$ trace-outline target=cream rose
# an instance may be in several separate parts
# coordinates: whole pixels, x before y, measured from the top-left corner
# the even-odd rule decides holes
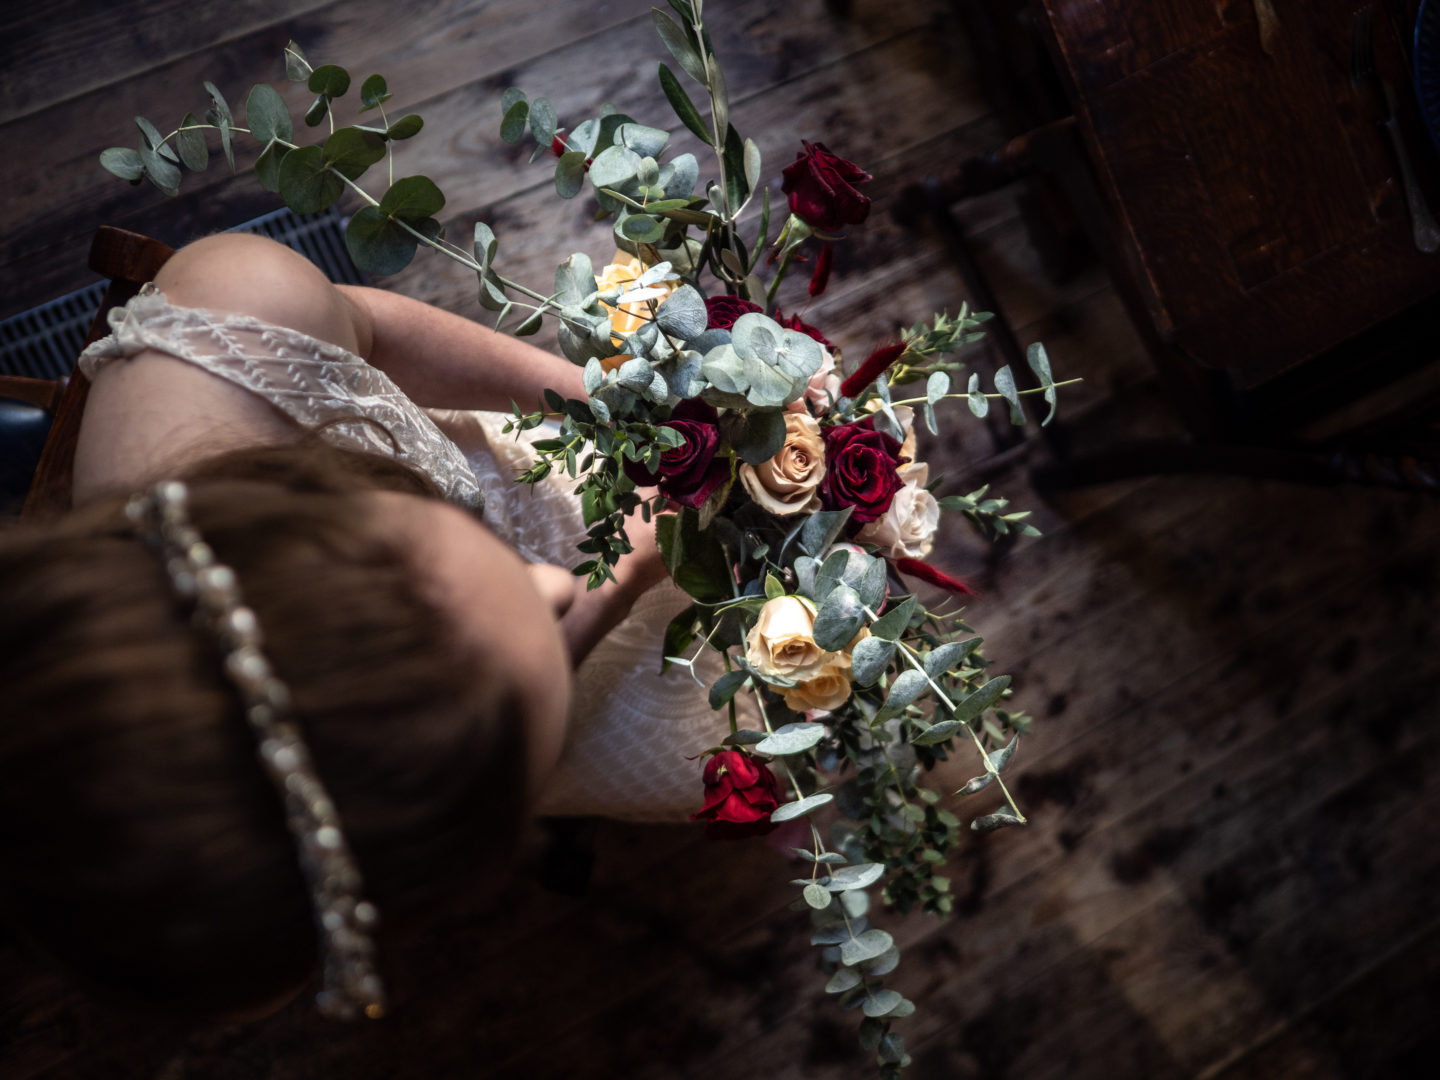
[[[851,695],[850,666],[848,658],[835,653],[836,659],[824,666],[816,676],[801,683],[797,687],[783,689],[782,695],[787,707],[796,712],[815,710],[832,711],[844,705]]]
[[[788,595],[772,598],[762,607],[754,627],[749,631],[746,641],[746,661],[763,675],[778,676],[802,682],[816,677],[836,654],[820,649],[813,639],[815,607],[802,597]]]
[[[891,409],[900,424],[903,435],[900,455],[913,463],[916,457],[917,440],[914,419],[914,410],[910,406],[898,405]],[[866,403],[866,407],[871,413],[880,412],[881,404],[878,398],[872,398]]]
[[[894,495],[889,508],[883,517],[864,526],[855,536],[860,543],[876,545],[881,555],[891,558],[923,558],[930,553],[939,521],[940,511],[937,500],[925,488],[928,478],[928,466],[922,463],[902,465],[896,472],[905,485]]]
[[[819,485],[825,474],[824,445],[818,422],[807,414],[788,412],[785,416],[786,438],[783,447],[775,456],[758,466],[740,464],[739,475],[744,488],[760,507],[770,513],[780,516],[814,512],[820,508]]]

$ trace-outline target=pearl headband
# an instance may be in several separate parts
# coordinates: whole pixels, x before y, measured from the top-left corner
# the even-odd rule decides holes
[[[324,984],[315,1001],[322,1014],[343,1019],[383,1016],[385,1009],[384,988],[375,970],[372,932],[379,920],[375,906],[362,898],[363,881],[342,832],[336,810],[314,769],[300,731],[289,719],[289,690],[274,674],[261,648],[262,640],[256,614],[245,605],[233,569],[220,562],[188,518],[186,485],[167,480],[132,498],[124,510],[129,523],[161,557],[176,594],[195,603],[195,621],[215,636],[223,653],[223,668],[243,703],[245,717],[257,739],[260,760],[284,801],[287,821],[308,886],[320,945]]]

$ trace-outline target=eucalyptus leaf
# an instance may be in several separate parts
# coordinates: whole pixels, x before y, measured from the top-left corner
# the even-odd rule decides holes
[[[380,200],[379,210],[386,215],[408,221],[413,221],[438,215],[446,203],[443,194],[433,181],[424,176],[413,176],[400,179],[390,186]]]
[[[926,386],[926,397],[927,403],[932,405],[942,400],[949,391],[950,387],[950,377],[945,371],[936,371],[929,376]]]
[[[624,146],[643,158],[657,158],[669,142],[669,133],[663,129],[651,127],[633,122],[628,122],[617,127],[613,137],[615,145]],[[651,183],[658,182],[659,175],[657,170]]]
[[[654,243],[664,236],[664,226],[660,221],[647,215],[633,214],[624,218],[618,229],[625,238],[637,243]]]
[[[306,81],[310,91],[330,99],[341,97],[348,91],[350,84],[350,76],[344,68],[337,65],[327,64],[313,70]]]
[[[879,610],[886,596],[888,571],[886,562],[879,558],[867,558],[864,570],[858,581],[854,585],[864,605],[872,610]]]
[[[291,40],[286,45],[285,54],[286,78],[292,82],[306,82],[312,69],[302,49],[295,41]]]
[[[732,446],[743,461],[753,466],[758,466],[771,459],[783,449],[786,433],[784,414],[777,411],[758,411],[738,415],[733,423],[727,426],[727,433]]]
[[[992,831],[1005,827],[1023,824],[1022,820],[1007,808],[988,815],[977,818],[971,822],[971,829],[976,832],[983,833]]]
[[[527,102],[527,96],[524,91],[516,87],[511,86],[506,88],[501,95],[500,101],[502,114],[508,112],[515,104]]]
[[[361,87],[362,112],[377,107],[394,96],[388,92],[386,80],[380,74],[373,74],[365,79]]]
[[[389,126],[385,133],[387,138],[398,141],[405,140],[413,137],[423,129],[423,119],[417,114],[406,114]]]
[[[279,172],[281,163],[289,149],[277,142],[271,142],[262,152],[257,159],[254,167],[257,180],[265,190],[278,193],[280,189]]]
[[[877,1048],[877,1056],[880,1062],[884,1064],[900,1065],[907,1060],[904,1041],[902,1037],[895,1033],[889,1032],[884,1035]]]
[[[1043,387],[1043,398],[1050,408],[1041,425],[1047,425],[1054,417],[1057,407],[1057,394],[1047,352],[1043,344],[1036,341],[1029,346],[1026,357],[1027,363]]]
[[[355,127],[339,128],[327,138],[323,146],[324,160],[339,173],[352,180],[358,179],[367,169],[385,157],[385,143],[382,137]]]
[[[662,62],[659,66],[659,79],[664,93],[679,119],[687,128],[707,145],[711,143],[712,137],[701,116],[681,85],[678,79],[667,65]]]
[[[182,130],[201,123],[192,113],[187,113],[175,135],[175,147],[181,161],[192,171],[201,172],[208,166],[209,156],[203,132],[199,130]]]
[[[510,332],[517,338],[531,336],[538,332],[544,321],[544,309],[537,308]]]
[[[245,109],[247,123],[253,136],[262,143],[268,143],[275,139],[291,141],[293,137],[293,123],[289,110],[280,94],[271,86],[262,83],[253,86],[247,98]]]
[[[758,752],[776,756],[785,756],[804,752],[812,748],[825,737],[827,729],[822,723],[792,723],[784,726],[774,732],[756,747]]]
[[[698,291],[688,284],[674,291],[658,309],[656,320],[663,331],[683,341],[688,341],[699,336],[706,328],[708,317],[706,306]]]
[[[897,947],[893,946],[878,956],[860,963],[853,969],[844,970],[854,970],[863,976],[882,976],[894,970],[899,965],[900,953]]]
[[[723,673],[710,688],[708,695],[710,707],[717,710],[723,707],[732,700],[737,692],[751,677],[748,671],[740,670]]]
[[[1011,683],[1011,676],[1003,675],[991,680],[958,703],[954,712],[953,719],[963,722],[967,722],[977,717],[996,703]]]
[[[229,125],[233,125],[233,115],[223,94],[212,82],[204,81],[203,86],[211,100],[213,109],[217,117],[221,118]]]
[[[547,98],[539,97],[531,103],[529,111],[529,125],[531,133],[540,145],[547,149],[555,137],[558,120],[554,108]]]
[[[955,796],[966,796],[976,793],[988,786],[995,779],[995,774],[988,772],[972,778],[964,785],[955,792]]]
[[[865,1016],[875,1018],[886,1016],[890,1011],[901,1004],[904,999],[897,991],[885,987],[872,992],[863,1005],[862,1009]]]
[[[813,909],[822,910],[828,907],[830,903],[830,894],[824,887],[813,883],[806,885],[803,891],[804,900]]]
[[[898,710],[910,704],[929,688],[929,681],[923,672],[911,669],[901,673],[892,683],[885,702],[886,708]]]
[[[729,98],[724,74],[715,57],[711,56],[706,59],[707,80],[709,84],[716,140],[722,145],[726,143],[729,132]],[[741,166],[743,175],[743,149]],[[738,208],[732,205],[732,210]]]
[[[918,603],[914,596],[909,596],[871,624],[870,629],[872,635],[886,640],[897,641],[907,628]]]
[[[492,229],[485,222],[477,221],[474,227],[473,249],[476,261],[480,264],[482,272],[488,271],[490,265],[497,251],[498,243]],[[588,272],[588,259],[585,266]]]
[[[574,198],[583,189],[586,172],[586,153],[572,150],[564,153],[558,160],[555,168],[554,179],[557,194],[564,199]]]
[[[855,590],[848,585],[841,583],[831,590],[821,603],[814,624],[812,637],[819,648],[829,651],[839,651],[845,648],[853,639],[865,622],[864,606]]]
[[[841,968],[832,975],[825,986],[825,992],[829,994],[843,993],[859,985],[862,981],[863,977],[860,972],[852,968]]]
[[[853,507],[846,507],[839,510],[828,511],[824,510],[813,513],[806,520],[800,534],[799,547],[807,554],[817,557],[826,551],[839,535],[853,512]]]
[[[878,862],[843,867],[831,874],[827,887],[830,892],[841,892],[853,889],[863,889],[877,882],[886,873],[886,867]]]
[[[309,128],[319,126],[324,120],[329,111],[329,99],[322,95],[318,95],[307,110],[304,116],[304,121]]]
[[[148,146],[152,150],[163,155],[173,162],[178,162],[178,156],[173,153],[165,143],[164,137],[156,127],[145,117],[137,115],[134,119]]]
[[[942,644],[920,659],[926,673],[931,677],[938,680],[941,676],[953,669],[960,661],[970,655],[981,642],[981,638],[973,637],[964,641],[953,641]]]
[[[293,150],[286,154],[280,164],[278,178],[280,194],[287,207],[298,214],[316,213],[334,204],[344,192],[344,182],[326,166],[323,150],[318,146],[309,146]]]
[[[345,236],[347,249],[356,266],[367,272],[382,275],[394,274],[405,268],[413,259],[418,241],[413,235],[405,231],[398,222],[378,208],[366,205],[356,212],[347,226]]]
[[[762,159],[760,150],[754,140],[746,138],[743,144],[744,175],[749,192],[757,190],[761,175]]]
[[[768,733],[746,729],[741,729],[732,733],[721,741],[723,745],[754,746],[768,737]]]
[[[980,388],[980,376],[978,372],[971,372],[967,390],[969,408],[976,417],[983,418],[989,413],[989,401]]]
[[[592,162],[589,174],[592,185],[598,189],[610,187],[621,188],[635,176],[640,164],[640,156],[624,146],[610,146],[597,153]]]
[[[785,803],[772,812],[770,817],[771,823],[779,823],[809,814],[834,800],[833,794],[823,793],[809,796],[803,799]]]
[[[846,966],[850,967],[878,956],[890,949],[894,944],[892,936],[883,930],[871,929],[841,944],[841,959]]]
[[[222,150],[232,174],[236,172],[233,144],[232,122],[227,119],[221,118],[217,125],[220,137]]]
[[[1012,371],[1007,363],[994,373],[994,384],[996,389],[1007,402],[1010,408],[1010,421],[1013,426],[1023,426],[1025,422],[1025,416]]]
[[[134,149],[126,147],[113,147],[105,150],[100,156],[100,165],[118,178],[134,182],[144,177],[145,170],[138,152]]]
[[[179,167],[156,152],[142,137],[137,147],[138,156],[143,168],[144,174],[156,187],[169,196],[176,196],[181,179],[181,173]]]
[[[527,126],[529,111],[529,104],[522,96],[505,110],[502,120],[500,131],[501,137],[507,143],[518,143],[523,139]]]
[[[893,657],[896,647],[895,642],[871,635],[859,641],[852,652],[852,679],[857,685],[868,686],[874,683],[884,671]]]
[[[953,720],[943,720],[932,725],[911,739],[912,744],[925,746],[938,744],[950,738],[965,726],[964,722]]]

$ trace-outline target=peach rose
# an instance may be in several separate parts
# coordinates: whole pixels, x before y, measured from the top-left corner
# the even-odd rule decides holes
[[[894,496],[885,516],[865,525],[855,536],[859,542],[877,546],[880,554],[889,558],[923,558],[930,553],[939,521],[940,512],[937,500],[925,488],[928,478],[928,466],[922,462],[900,466],[897,472],[904,485]]]
[[[778,676],[802,682],[818,676],[824,667],[834,659],[835,654],[821,649],[813,640],[813,628],[816,611],[813,604],[798,596],[785,595],[769,599],[761,610],[754,627],[749,631],[746,641],[746,661],[763,675]]]
[[[646,268],[639,258],[617,250],[610,265],[606,265],[596,279],[597,290],[603,293],[618,288],[624,290],[643,274]],[[619,345],[623,340],[622,336],[638,330],[649,320],[651,300],[637,300],[615,306],[601,301],[611,318],[614,344]],[[664,295],[651,298],[658,306],[683,283],[677,278],[670,280],[657,282],[648,288],[663,290]]]
[[[804,681],[797,687],[783,689],[782,695],[788,708],[797,712],[813,710],[833,711],[846,703],[851,695],[852,652],[858,642],[869,636],[868,627],[862,627],[842,652],[830,654],[832,658],[815,677]]]
[[[787,413],[785,417],[786,437],[782,450],[758,467],[742,463],[738,469],[741,482],[754,501],[767,512],[780,516],[814,512],[820,508],[819,485],[825,474],[824,445],[818,422],[806,413]]]

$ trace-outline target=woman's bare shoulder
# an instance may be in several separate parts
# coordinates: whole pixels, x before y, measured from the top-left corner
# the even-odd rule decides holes
[[[111,490],[133,488],[208,455],[246,446],[291,441],[298,433],[294,425],[263,399],[192,364],[150,349],[125,362],[107,364],[98,371],[88,398],[75,458],[74,499],[77,504]],[[252,316],[364,354],[370,335],[362,313],[304,257],[268,239],[244,234],[222,234],[202,239],[178,251],[156,277],[156,286],[177,306]]]

